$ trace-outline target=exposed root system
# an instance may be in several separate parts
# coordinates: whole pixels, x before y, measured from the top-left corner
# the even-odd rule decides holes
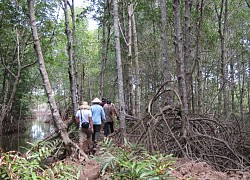
[[[148,115],[141,120],[127,121],[127,138],[134,143],[144,145],[151,153],[158,151],[165,154],[172,154],[177,157],[184,157],[196,160],[205,161],[214,167],[218,170],[233,170],[237,169],[245,171],[250,169],[250,141],[249,139],[250,131],[247,131],[247,124],[243,122],[239,122],[236,116],[231,115],[228,119],[216,117],[215,115],[183,115],[180,106],[166,105],[162,101],[163,94],[172,91],[178,97],[177,93],[169,89],[170,90],[159,91],[150,102],[148,108]],[[183,132],[183,121],[188,122],[185,127],[187,131],[185,136]],[[159,104],[163,104],[163,107],[159,107]]]

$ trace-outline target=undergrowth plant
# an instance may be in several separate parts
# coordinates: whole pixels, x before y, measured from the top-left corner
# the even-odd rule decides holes
[[[98,157],[94,157],[101,165],[102,168],[101,175],[108,174],[109,178],[116,179],[131,179],[129,180],[138,179],[146,179],[148,180],[153,179],[171,179],[170,176],[172,169],[171,165],[173,164],[173,160],[172,155],[165,156],[159,153],[152,155],[148,153],[145,149],[139,146],[130,143],[125,140],[125,144],[120,147],[114,145],[111,139],[106,138],[103,143],[100,152],[102,155]]]
[[[33,144],[31,148],[24,156],[19,153],[14,151],[1,154],[0,161],[0,179],[11,180],[16,180],[20,179],[25,180],[39,180],[62,179],[78,179],[80,175],[80,167],[71,163],[59,161],[60,162],[52,162],[48,165],[45,163],[48,158],[52,157],[56,150],[58,146],[61,142],[57,138],[53,141],[46,142],[42,143]]]

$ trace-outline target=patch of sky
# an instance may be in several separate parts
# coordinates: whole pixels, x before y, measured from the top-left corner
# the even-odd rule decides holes
[[[98,28],[98,26],[97,21],[96,21],[92,18],[93,16],[93,14],[89,13],[85,16],[87,16],[88,22],[88,30],[94,30]],[[78,8],[76,7],[81,8],[81,7],[85,8],[91,5],[89,4],[92,3],[88,0],[74,0],[75,7]]]
[[[98,24],[96,20],[93,19],[93,14],[94,16],[93,12],[88,12],[86,15],[88,22],[88,30],[96,30],[98,28]],[[75,9],[76,8],[86,8],[90,6],[91,6],[91,2],[88,0],[74,0]],[[59,11],[59,19],[65,18],[64,17],[64,13],[62,7],[61,7]],[[73,1],[69,1],[70,5],[72,2]],[[68,8],[69,10],[69,7]]]

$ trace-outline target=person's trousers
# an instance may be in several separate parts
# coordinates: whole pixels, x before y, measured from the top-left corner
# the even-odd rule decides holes
[[[92,140],[93,142],[97,142],[98,141],[100,137],[100,133],[101,125],[95,125],[94,123],[93,128],[94,131],[92,135]]]
[[[88,150],[90,145],[92,144],[91,140],[91,136],[92,134],[89,128],[80,128],[79,131],[79,145],[80,149],[83,149],[84,148],[84,144],[85,142],[85,146],[86,150]],[[86,139],[87,137],[87,141]]]
[[[114,132],[114,128],[113,124],[115,123],[111,122],[105,122],[104,127],[104,135],[106,138],[109,134]]]

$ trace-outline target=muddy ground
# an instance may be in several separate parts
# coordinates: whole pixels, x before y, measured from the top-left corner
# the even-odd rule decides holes
[[[176,160],[176,161],[173,165],[173,170],[169,179],[174,180],[227,180],[250,180],[250,172],[245,172],[237,170],[233,170],[225,172],[216,171],[209,165],[205,162],[196,162],[188,159],[182,158],[181,158]],[[104,180],[108,179],[106,176],[100,177],[100,166],[98,165],[93,161],[89,163],[83,168],[81,175],[80,180]]]

